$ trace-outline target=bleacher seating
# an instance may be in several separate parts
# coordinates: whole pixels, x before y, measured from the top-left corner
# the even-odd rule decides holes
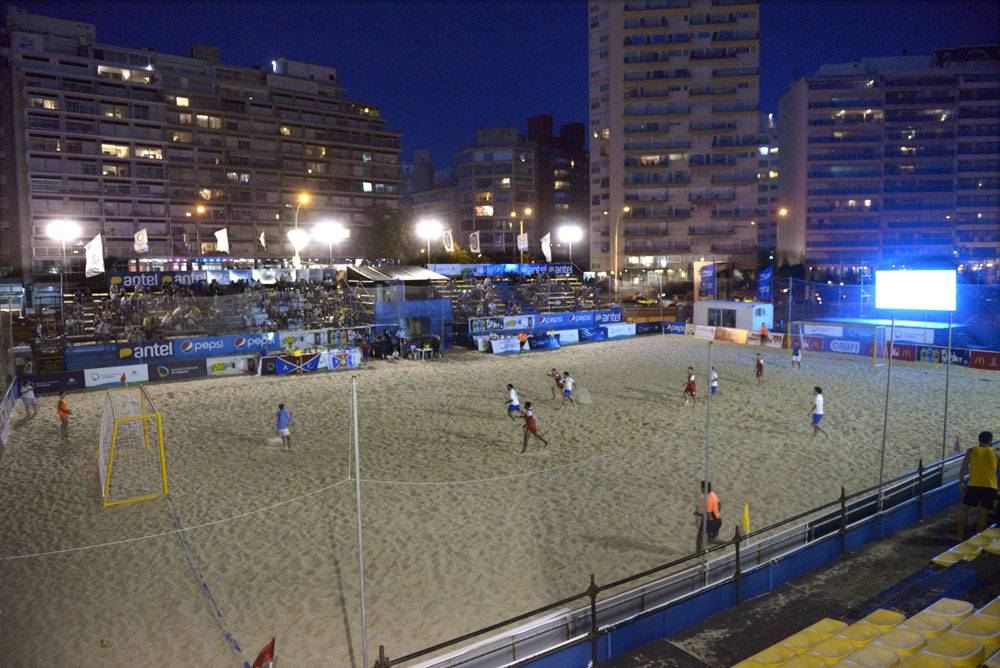
[[[537,276],[530,278],[508,279],[504,278],[479,279],[473,278],[458,278],[443,282],[435,282],[432,286],[433,297],[452,299],[454,321],[466,322],[469,318],[551,312],[595,310],[599,305],[599,292],[596,286],[583,283],[575,276]]]
[[[736,664],[735,668],[787,667],[885,668],[975,668],[979,666],[1000,667],[1000,596],[977,610],[970,602],[944,597],[909,617],[896,610],[878,609],[852,624],[834,619],[823,619],[798,631],[779,642]],[[1000,539],[1000,529],[985,530],[975,538],[974,546],[993,545]],[[958,554],[960,559],[968,558],[969,552],[954,552],[954,547],[949,553]]]
[[[931,560],[932,564],[943,568],[950,566],[961,561],[969,561],[981,555],[984,551],[991,554],[1000,555],[1000,528],[990,528],[962,542],[937,556]]]

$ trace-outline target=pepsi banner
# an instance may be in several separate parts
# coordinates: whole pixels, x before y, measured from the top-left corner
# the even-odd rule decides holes
[[[762,302],[772,302],[772,290],[773,268],[769,266],[759,272],[757,284],[757,301]]]
[[[170,343],[174,344],[174,349],[176,357],[205,357],[219,355],[247,354],[252,355],[259,351],[269,351],[276,350],[281,346],[275,333],[266,333],[231,335],[172,340]]]
[[[535,315],[535,325],[536,329],[551,330],[567,329],[592,326],[595,322],[595,312],[590,311],[580,312],[544,313]]]
[[[667,329],[668,333],[678,335],[686,335],[686,324],[681,322],[671,322],[667,324]]]
[[[704,265],[700,269],[700,279],[699,296],[703,298],[714,298],[716,291],[716,269],[714,263]]]

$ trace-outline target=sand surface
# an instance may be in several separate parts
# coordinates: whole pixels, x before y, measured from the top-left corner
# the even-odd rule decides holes
[[[247,661],[274,635],[285,666],[361,666],[354,481],[349,481],[350,373],[304,377],[238,377],[146,386],[163,414],[171,488],[170,503],[164,499],[108,509],[100,508],[95,456],[103,393],[70,395],[73,418],[69,443],[59,443],[54,397],[40,398],[38,418],[15,429],[0,468],[0,657],[3,666],[239,666],[242,660],[222,636],[228,630]],[[704,463],[708,345],[690,337],[639,338],[501,358],[461,351],[440,362],[381,363],[357,373],[359,382],[369,636],[373,654],[381,643],[395,657],[586,589],[591,571],[604,583],[694,550],[694,508]],[[752,380],[753,348],[720,344],[713,349],[722,389],[712,402],[711,479],[723,502],[723,535],[729,536],[746,501],[754,527],[768,523],[877,481],[886,371],[851,359],[807,356],[803,370],[792,370],[786,353],[767,349],[765,383]],[[898,364],[893,369],[886,477],[940,457],[945,369]],[[957,434],[967,447],[983,427],[999,431],[1000,374],[952,367],[947,452]],[[552,445],[519,455],[521,429],[504,414],[507,381],[534,403],[540,427]],[[591,405],[560,407],[544,374],[553,366],[569,371],[592,396]],[[277,402],[284,401],[294,417],[292,454],[267,448]],[[812,438],[809,414],[814,384],[825,388],[827,437]],[[681,393],[688,364],[698,371],[699,401],[685,408]],[[188,531],[176,533],[170,505]],[[201,582],[211,591],[220,615],[215,615]],[[194,574],[179,538],[188,542]]]

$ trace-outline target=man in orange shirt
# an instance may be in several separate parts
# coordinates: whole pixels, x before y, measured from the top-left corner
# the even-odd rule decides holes
[[[762,323],[760,330],[760,341],[761,345],[765,345],[768,339],[768,330],[766,324]]]
[[[61,438],[65,441],[68,437],[68,431],[70,410],[65,397],[65,392],[60,391],[56,409],[61,423]]]
[[[721,527],[721,505],[717,494],[712,491],[711,483],[707,482],[707,494],[706,496],[706,481],[701,482],[701,491],[705,501],[699,500],[695,514],[698,518],[697,551],[701,551],[703,547],[703,529],[707,529],[707,535],[710,543],[718,543],[718,534]],[[702,507],[707,513],[707,517],[703,522],[702,517],[706,514],[701,511]]]

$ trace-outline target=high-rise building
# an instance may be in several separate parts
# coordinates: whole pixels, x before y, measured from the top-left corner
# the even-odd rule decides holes
[[[779,206],[788,213],[779,219],[778,252],[791,264],[803,263],[815,272],[838,271],[883,264],[953,263],[976,266],[1000,266],[1000,46],[935,50],[931,55],[863,59],[858,62],[825,66],[794,83],[782,99],[779,114],[780,173]]]
[[[755,0],[596,0],[590,3],[590,117],[591,189],[590,225],[591,269],[602,272],[671,268],[685,269],[694,261],[715,259],[739,268],[756,267],[757,230],[753,222],[757,205],[759,73],[759,3]]]
[[[539,254],[536,226],[538,204],[535,179],[536,157],[535,146],[514,128],[493,128],[478,130],[476,145],[457,151],[454,160],[454,175],[457,192],[456,205],[459,226],[454,238],[465,249],[472,232],[479,231],[481,251],[496,258],[518,258],[516,239],[520,232],[528,234],[531,254]]]
[[[759,265],[766,265],[774,262],[776,255],[777,222],[779,209],[778,203],[779,161],[778,131],[772,114],[768,114],[766,118],[762,119],[758,155],[757,213],[753,223],[757,229],[757,244]]]
[[[53,270],[60,261],[61,246],[45,236],[49,221],[71,217],[82,227],[82,241],[102,233],[106,255],[134,259],[133,233],[147,229],[151,257],[167,268],[196,265],[189,260],[215,251],[215,231],[227,227],[232,258],[288,257],[292,252],[285,233],[297,224],[307,227],[324,218],[335,218],[352,228],[353,236],[337,253],[350,255],[368,223],[363,211],[372,204],[398,207],[400,134],[388,131],[377,107],[347,97],[334,69],[277,58],[264,69],[223,65],[218,48],[199,46],[182,56],[98,43],[94,25],[36,16],[10,7],[2,34],[3,52],[0,67],[0,121],[2,125],[4,193],[11,204],[10,229],[0,227],[1,269],[20,274],[26,283]],[[82,254],[73,252],[70,261],[75,270],[82,268]],[[316,253],[325,258],[325,248],[317,244]]]
[[[585,233],[589,231],[589,154],[586,147],[586,133],[584,124],[578,122],[563,124],[557,136],[553,131],[553,118],[547,114],[528,118],[528,139],[535,144],[536,153],[537,235],[551,234],[553,255],[561,259],[568,259],[569,247],[559,241],[558,229],[564,225],[576,225]],[[576,245],[575,263],[586,266],[588,244],[584,242]]]

